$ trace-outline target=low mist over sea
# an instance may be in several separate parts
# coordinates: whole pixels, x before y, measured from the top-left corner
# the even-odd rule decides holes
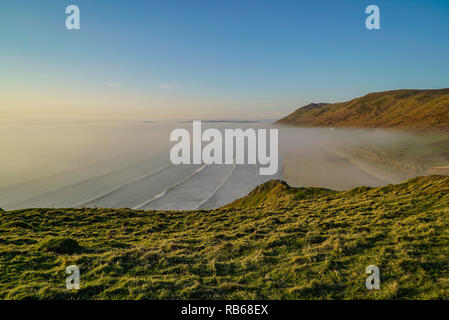
[[[125,207],[145,209],[185,209],[212,208],[224,205],[245,195],[256,186],[272,178],[280,178],[278,174],[271,176],[260,176],[257,165],[172,165],[169,156],[171,144],[169,140],[170,132],[176,128],[191,129],[191,122],[160,123],[150,122],[117,123],[64,123],[42,124],[4,124],[0,126],[0,146],[3,152],[0,162],[0,207],[7,209],[15,209],[33,207]],[[251,127],[262,125],[255,123],[214,123],[204,124],[205,128],[211,125],[216,128]]]
[[[241,164],[225,165],[172,165],[169,158],[171,144],[169,140],[170,132],[176,128],[192,129],[191,122],[168,123],[148,122],[120,122],[0,124],[0,146],[2,153],[0,160],[0,208],[15,209],[35,207],[98,207],[179,210],[217,208],[246,195],[256,186],[274,178],[284,179],[293,186],[317,186],[342,190],[362,185],[377,186],[400,182],[405,174],[393,166],[383,168],[349,154],[348,150],[362,146],[396,146],[413,140],[409,134],[380,130],[341,130],[326,128],[289,128],[280,126],[279,145],[280,151],[278,173],[272,176],[259,176],[258,165]],[[276,125],[259,122],[212,122],[203,122],[203,128],[272,128]]]

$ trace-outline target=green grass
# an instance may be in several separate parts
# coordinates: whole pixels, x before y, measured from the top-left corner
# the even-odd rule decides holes
[[[6,212],[0,210],[0,299],[275,299],[449,299],[449,177],[429,176],[414,179],[402,184],[376,188],[361,187],[349,191],[339,192],[318,188],[291,188],[280,181],[271,181],[257,188],[249,195],[221,209],[177,212],[147,211],[124,209],[31,209]],[[81,289],[76,291],[66,291],[65,286],[65,267],[75,263],[81,271]],[[365,288],[365,267],[372,264],[377,265],[381,273],[381,289],[370,291]]]

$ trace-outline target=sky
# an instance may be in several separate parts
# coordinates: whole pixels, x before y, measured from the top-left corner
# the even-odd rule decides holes
[[[185,119],[277,119],[310,102],[335,102],[346,101],[370,92],[406,88],[425,89],[449,87],[449,1],[445,0],[341,0],[287,1],[221,0],[193,1],[55,0],[2,0],[0,6],[0,122],[33,121],[123,121]],[[365,28],[366,7],[372,3],[380,8],[380,30],[369,30]],[[74,4],[80,8],[80,30],[67,30],[65,7]]]

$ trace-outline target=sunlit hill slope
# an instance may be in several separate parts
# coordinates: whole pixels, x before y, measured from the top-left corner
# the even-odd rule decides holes
[[[328,104],[312,104],[298,109],[291,114],[277,121],[276,123],[301,126],[344,127],[373,127],[398,128],[424,130],[449,130],[449,89],[440,89],[438,90],[399,90],[371,93],[347,102]]]

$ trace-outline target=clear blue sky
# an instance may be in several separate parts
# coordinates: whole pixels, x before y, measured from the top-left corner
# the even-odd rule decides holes
[[[83,119],[218,118],[278,118],[309,102],[343,101],[375,91],[403,88],[436,88],[449,87],[449,0],[377,0],[369,1],[347,0],[282,1],[226,0],[191,1],[47,0],[16,0],[0,2],[0,118],[13,120],[48,119]],[[69,31],[65,29],[65,6],[77,4],[81,11],[81,30]],[[381,13],[381,30],[366,30],[365,25],[365,7],[370,4],[379,5]]]

